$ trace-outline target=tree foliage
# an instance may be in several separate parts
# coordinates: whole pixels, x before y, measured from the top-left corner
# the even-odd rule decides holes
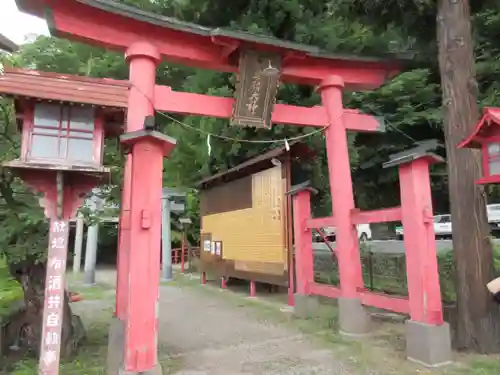
[[[489,302],[484,286],[493,276],[493,258],[486,215],[484,189],[473,182],[480,176],[480,155],[470,150],[457,150],[456,145],[471,132],[479,116],[477,101],[483,106],[499,102],[498,67],[495,56],[499,45],[493,36],[498,33],[498,2],[457,0],[419,1],[399,0],[366,2],[355,0],[344,0],[344,13],[355,19],[362,19],[377,30],[384,30],[390,25],[397,28],[414,40],[414,45],[422,59],[433,71],[438,72],[435,82],[441,82],[443,121],[448,161],[448,186],[453,225],[454,260],[456,272],[457,306],[456,344],[459,348],[488,352],[500,350],[498,334],[498,309]],[[374,12],[381,17],[369,17],[367,12]],[[495,197],[496,189],[490,189],[491,196]],[[469,28],[472,19],[473,31]]]

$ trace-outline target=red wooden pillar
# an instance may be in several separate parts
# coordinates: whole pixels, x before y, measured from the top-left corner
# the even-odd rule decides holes
[[[130,177],[130,212],[128,225],[130,225],[128,272],[127,279],[124,283],[126,291],[127,313],[124,341],[125,347],[123,363],[123,370],[127,373],[155,373],[159,366],[157,360],[157,315],[159,291],[160,242],[161,232],[161,208],[163,161],[164,152],[162,143],[150,138],[138,135],[128,138],[132,157]],[[156,67],[161,58],[155,47],[148,43],[141,42],[131,46],[125,55],[130,65],[130,77],[131,87],[129,95],[129,106],[127,116],[127,131],[122,138],[122,144],[127,136],[143,131],[146,116],[154,115],[154,92],[156,73]]]
[[[307,188],[296,193],[293,197],[293,213],[295,260],[296,294],[301,295],[309,295],[309,284],[314,282],[313,256],[312,239],[312,230],[307,228],[306,222],[311,216],[311,211],[310,198],[311,192]]]
[[[126,51],[126,58],[130,68],[129,77],[131,84],[128,101],[128,106],[126,126],[126,132],[136,131],[143,128],[144,120],[145,116],[154,115],[154,109],[153,103],[154,97],[154,90],[156,79],[156,67],[160,60],[160,56],[153,46],[148,43],[135,43]],[[116,300],[116,309],[115,314],[119,319],[124,319],[126,315],[127,299],[128,270],[130,245],[130,212],[131,178],[133,159],[132,154],[128,154],[126,158],[123,183],[118,246],[117,281]]]
[[[129,329],[127,324],[130,311],[130,292],[129,288],[130,284],[129,275],[131,270],[129,264],[136,265],[131,257],[131,215],[133,160],[134,154],[130,153],[126,157],[122,195],[118,244],[117,277],[115,315],[116,319],[110,327],[108,347],[108,374],[119,374],[119,367],[123,366],[126,353],[126,333]],[[156,72],[156,67],[160,60],[160,56],[153,46],[148,43],[139,42],[132,45],[126,52],[126,58],[130,68],[129,77],[131,85],[129,93],[126,127],[126,132],[132,132],[143,128],[145,116],[154,115],[153,103]]]
[[[327,114],[329,125],[325,131],[326,144],[332,205],[332,213],[335,219],[336,235],[336,253],[338,261],[341,293],[339,300],[339,324],[341,333],[350,336],[357,336],[366,334],[370,332],[370,317],[362,305],[358,295],[358,288],[364,288],[361,261],[356,228],[351,219],[351,213],[355,207],[350,166],[346,127],[343,118],[344,111],[342,101],[342,96],[344,84],[342,77],[336,76],[329,76],[323,80],[318,89],[321,95],[323,105]]]
[[[402,212],[402,219],[404,234],[404,242],[406,254],[406,262],[410,311],[411,319],[418,322],[439,325],[443,323],[443,317],[436,248],[435,235],[433,224],[433,213],[429,172],[430,158],[420,158],[409,163],[401,165],[399,169]]]
[[[355,208],[350,167],[346,128],[342,116],[343,112],[342,95],[344,83],[340,76],[331,76],[324,79],[318,89],[329,121],[329,125],[325,132],[332,206],[332,213],[335,218],[336,228],[336,241],[337,255],[339,264],[340,282],[343,297],[350,298],[357,298],[357,288],[363,288],[362,270],[356,229],[351,220],[351,211]]]
[[[435,237],[433,225],[433,214],[429,170],[429,164],[444,160],[433,153],[423,152],[417,148],[391,157],[394,161],[387,162],[386,166],[399,165],[399,169],[401,200],[407,275],[410,312],[411,319],[406,322],[407,357],[411,360],[433,367],[449,363],[451,359],[451,342],[449,325],[443,321],[443,317]]]
[[[310,295],[310,286],[314,281],[314,258],[312,242],[312,230],[307,227],[307,222],[311,216],[311,206],[310,201],[311,193],[315,194],[318,192],[309,186],[309,181],[299,185],[293,186],[287,195],[292,196],[294,245],[295,263],[296,292],[294,296],[294,312],[296,316],[303,318],[310,318],[316,315],[317,305],[317,299]]]

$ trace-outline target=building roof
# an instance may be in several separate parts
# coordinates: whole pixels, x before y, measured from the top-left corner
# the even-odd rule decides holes
[[[315,153],[303,143],[296,141],[289,143],[290,150],[286,151],[286,145],[276,147],[262,154],[247,160],[232,168],[215,174],[200,181],[196,184],[198,189],[206,189],[250,175],[254,174],[266,169],[271,168],[274,164],[272,160],[277,159],[281,162],[288,155],[293,159],[306,159],[311,157]]]
[[[105,107],[126,108],[128,99],[129,82],[110,79],[102,79],[29,70],[6,68],[4,74],[0,76],[0,94],[17,98],[23,98],[42,99],[54,101],[88,104]]]
[[[18,46],[16,44],[6,37],[4,35],[0,34],[0,50],[3,50],[9,52],[13,52],[17,50],[18,48]]]
[[[56,35],[101,45],[110,48],[125,50],[135,41],[148,40],[156,44],[160,52],[168,60],[193,66],[231,72],[237,71],[238,61],[234,52],[242,48],[258,49],[277,53],[286,58],[282,65],[282,80],[316,85],[329,74],[339,74],[343,76],[346,86],[356,88],[371,88],[376,87],[401,70],[408,59],[400,56],[385,54],[379,57],[365,57],[337,54],[333,54],[318,47],[295,43],[271,37],[221,28],[210,28],[145,11],[110,0],[66,0],[62,2],[47,0],[15,0],[22,11],[42,17],[46,17],[53,33]]]
[[[490,131],[492,126],[500,126],[500,108],[486,107],[483,111],[483,116],[477,123],[474,130],[471,135],[461,142],[458,146],[460,148],[481,148],[481,138],[485,136]]]

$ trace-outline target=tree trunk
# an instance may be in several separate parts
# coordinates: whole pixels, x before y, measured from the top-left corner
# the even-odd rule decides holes
[[[20,283],[24,293],[24,308],[13,315],[10,320],[8,330],[8,335],[7,339],[11,347],[15,347],[17,351],[34,353],[38,357],[41,345],[42,327],[42,322],[44,303],[45,277],[46,269],[44,263],[38,263],[27,260],[17,264],[9,264],[10,274]],[[64,300],[62,329],[61,342],[61,356],[67,356],[72,355],[76,347],[75,343],[75,331],[74,327],[75,321],[72,314],[67,293],[66,294]]]
[[[479,116],[477,101],[477,83],[475,79],[473,47],[468,0],[438,0],[437,34],[444,115],[444,127],[447,155],[451,212],[453,225],[453,252],[456,276],[457,310],[458,317],[455,329],[455,344],[457,348],[477,351],[483,353],[498,351],[500,347],[500,317],[499,312],[487,290],[486,285],[494,276],[492,246],[489,237],[490,231],[486,213],[486,198],[484,188],[475,184],[475,180],[481,176],[481,157],[478,151],[457,149],[457,144],[471,133]]]

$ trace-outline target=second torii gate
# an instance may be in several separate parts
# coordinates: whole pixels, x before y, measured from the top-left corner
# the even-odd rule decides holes
[[[329,54],[317,48],[241,32],[208,28],[149,13],[108,0],[16,0],[21,10],[47,19],[53,34],[125,52],[130,71],[130,87],[124,99],[128,102],[126,128],[121,142],[131,145],[126,164],[121,208],[116,312],[117,323],[112,331],[110,340],[123,348],[123,353],[110,350],[111,357],[119,355],[118,363],[110,367],[108,374],[119,374],[160,374],[161,370],[157,358],[157,310],[160,260],[161,188],[162,142],[172,144],[169,140],[152,137],[149,147],[134,145],[134,139],[148,136],[143,132],[145,119],[157,111],[232,119],[233,124],[252,124],[259,127],[269,127],[272,123],[325,128],[332,205],[337,219],[337,249],[343,265],[349,267],[340,272],[342,297],[348,299],[352,314],[365,314],[361,301],[356,302],[356,291],[363,283],[356,232],[349,218],[354,204],[346,131],[374,132],[383,130],[377,118],[342,108],[343,90],[375,89],[401,70],[402,61],[347,57]],[[155,85],[157,66],[163,59],[195,67],[228,72],[240,72],[238,100],[199,94],[177,92],[168,87]],[[317,86],[323,105],[309,108],[274,103],[278,79],[284,82]],[[264,82],[264,90],[255,90],[253,80]]]

